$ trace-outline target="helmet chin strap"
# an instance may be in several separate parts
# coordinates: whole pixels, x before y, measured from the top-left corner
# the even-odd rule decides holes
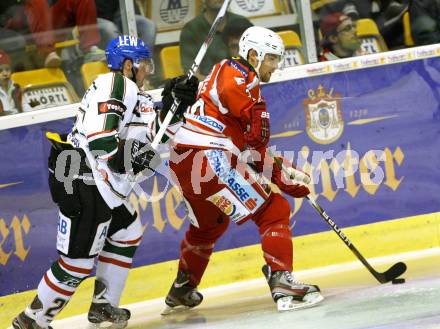
[[[259,77],[259,70],[261,66],[262,62],[262,60],[259,60],[256,68],[255,69],[255,70],[257,73]]]
[[[259,70],[263,61],[263,59],[260,60],[258,57],[257,55],[257,57],[258,63],[256,67],[255,66],[255,71],[256,71],[259,78],[260,78],[260,74]]]
[[[257,54],[257,57],[258,63],[255,69],[256,73],[257,71],[258,77],[260,74],[259,70],[264,59],[264,56],[260,56],[260,51],[256,50]]]
[[[129,78],[131,80],[136,83],[136,77],[137,69],[134,65],[134,63],[131,68],[132,76],[133,77]],[[126,60],[130,60],[128,59],[124,59],[124,61],[121,69],[120,70],[121,74],[125,75],[124,72],[124,64]]]
[[[132,68],[132,76],[131,80],[136,83],[136,75],[138,71],[138,70],[134,65]]]

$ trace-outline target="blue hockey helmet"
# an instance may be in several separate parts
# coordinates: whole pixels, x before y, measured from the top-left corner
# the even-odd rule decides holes
[[[126,59],[130,59],[133,63],[136,68],[141,60],[151,60],[151,53],[147,45],[143,41],[138,38],[131,36],[126,35],[122,35],[115,38],[111,40],[108,44],[105,52],[107,60],[108,66],[111,70],[121,70],[123,64]]]

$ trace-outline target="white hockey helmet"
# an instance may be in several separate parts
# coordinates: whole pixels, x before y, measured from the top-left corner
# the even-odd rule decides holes
[[[284,44],[280,36],[271,30],[263,27],[256,26],[252,26],[245,30],[240,39],[239,44],[239,55],[245,59],[247,59],[248,54],[249,50],[254,49],[257,53],[257,58],[259,61],[259,66],[263,60],[266,54],[274,54],[280,56],[280,64],[283,62],[284,52],[285,49]]]

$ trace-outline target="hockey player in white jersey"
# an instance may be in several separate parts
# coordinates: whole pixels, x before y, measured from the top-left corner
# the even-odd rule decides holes
[[[29,306],[14,319],[12,324],[14,329],[31,329],[50,328],[50,322],[66,305],[82,281],[91,274],[97,256],[95,288],[88,316],[91,328],[125,328],[130,317],[130,310],[118,307],[135,251],[142,239],[142,225],[136,213],[127,201],[127,197],[131,191],[135,175],[141,172],[151,172],[160,162],[160,156],[151,149],[147,152],[138,152],[152,141],[160,123],[160,118],[170,108],[174,96],[182,101],[176,113],[180,114],[195,101],[198,83],[196,79],[172,79],[162,93],[164,106],[158,116],[152,98],[140,89],[146,76],[151,73],[153,66],[149,49],[139,38],[121,35],[110,42],[106,49],[107,63],[112,72],[97,77],[87,90],[80,104],[75,124],[67,139],[57,134],[48,134],[52,147],[49,159],[49,184],[53,200],[59,206],[59,215],[57,239],[57,250],[60,256],[44,275],[38,286],[37,295]]]

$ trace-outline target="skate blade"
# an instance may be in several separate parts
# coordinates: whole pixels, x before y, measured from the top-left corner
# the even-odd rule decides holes
[[[87,329],[122,329],[127,327],[128,323],[128,321],[123,321],[125,322],[114,323],[108,322],[96,323],[88,322],[88,324]]]
[[[292,297],[288,296],[289,297],[283,297],[277,300],[277,308],[279,312],[295,310],[303,309],[312,307],[316,305],[324,299],[324,297],[318,292],[313,292],[315,293],[310,293],[305,296],[302,301],[293,300]]]
[[[191,308],[192,307],[180,305],[175,307],[171,307],[167,305],[163,311],[161,313],[162,316],[170,315],[171,314],[180,313],[185,311]]]

